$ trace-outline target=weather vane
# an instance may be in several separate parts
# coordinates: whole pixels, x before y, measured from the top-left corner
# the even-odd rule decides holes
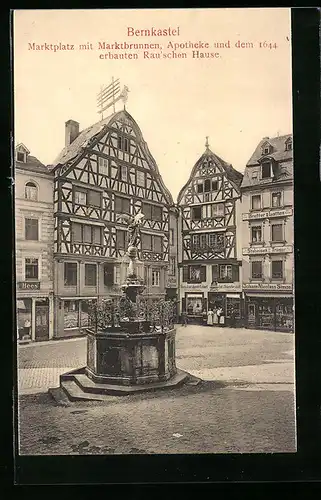
[[[115,114],[115,103],[121,99],[124,104],[124,108],[125,110],[125,105],[128,99],[129,88],[126,86],[123,87],[122,92],[120,89],[120,83],[119,79],[114,80],[112,76],[112,83],[105,87],[101,87],[101,89],[97,96],[97,104],[99,108],[97,112],[101,114],[101,119],[103,119],[103,115],[104,111],[108,109],[109,107],[113,106],[113,111]]]

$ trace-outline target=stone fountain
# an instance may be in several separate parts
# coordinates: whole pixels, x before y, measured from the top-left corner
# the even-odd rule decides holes
[[[90,327],[87,331],[87,363],[85,367],[60,375],[60,391],[71,400],[104,399],[109,394],[119,395],[142,391],[169,388],[182,384],[189,378],[189,374],[176,368],[175,353],[174,305],[169,301],[159,301],[152,308],[142,296],[145,286],[143,282],[137,275],[136,266],[138,251],[137,247],[140,237],[140,228],[144,215],[138,213],[135,217],[121,216],[128,223],[129,241],[127,253],[129,259],[128,274],[125,282],[122,286],[123,295],[116,305],[110,300],[92,304],[90,310]],[[57,399],[57,390],[51,388],[50,393]]]

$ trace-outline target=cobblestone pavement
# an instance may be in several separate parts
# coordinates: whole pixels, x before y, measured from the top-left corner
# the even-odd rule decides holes
[[[19,417],[21,454],[89,454],[162,453],[295,452],[294,369],[294,335],[288,334],[238,329],[225,329],[190,325],[178,328],[176,353],[178,367],[198,376],[205,381],[199,386],[185,386],[168,391],[109,398],[109,402],[76,402],[67,407],[57,406],[46,392],[47,388],[59,385],[59,374],[73,368],[85,365],[86,339],[76,339],[18,347],[20,396]]]

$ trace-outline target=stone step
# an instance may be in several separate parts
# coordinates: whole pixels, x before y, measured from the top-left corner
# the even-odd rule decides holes
[[[55,402],[61,406],[70,406],[70,401],[68,398],[68,397],[61,387],[57,387],[59,388],[49,388],[48,392],[54,400]]]
[[[74,380],[66,380],[61,382],[61,387],[67,396],[70,401],[106,401],[111,400],[109,396],[102,394],[85,393]]]

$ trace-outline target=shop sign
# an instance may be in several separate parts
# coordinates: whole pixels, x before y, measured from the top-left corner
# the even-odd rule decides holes
[[[288,253],[292,252],[292,246],[277,246],[273,247],[269,246],[270,247],[253,247],[243,248],[242,251],[243,255],[254,255],[269,254],[273,254]]]
[[[285,208],[287,209],[277,210],[267,210],[259,212],[247,213],[242,214],[242,219],[243,221],[247,220],[260,219],[268,218],[279,217],[291,216],[293,211],[292,212],[292,208]]]
[[[208,288],[208,285],[196,284],[189,284],[187,285],[182,287],[183,289],[187,291],[191,290],[206,289]]]
[[[40,290],[40,282],[18,282],[17,285],[19,290]]]
[[[211,291],[222,292],[241,292],[241,288],[239,283],[228,283],[224,284],[216,283],[217,284],[212,284],[210,288]]]
[[[250,290],[271,290],[288,291],[292,292],[294,287],[290,284],[278,283],[244,283],[243,285],[243,289]]]

